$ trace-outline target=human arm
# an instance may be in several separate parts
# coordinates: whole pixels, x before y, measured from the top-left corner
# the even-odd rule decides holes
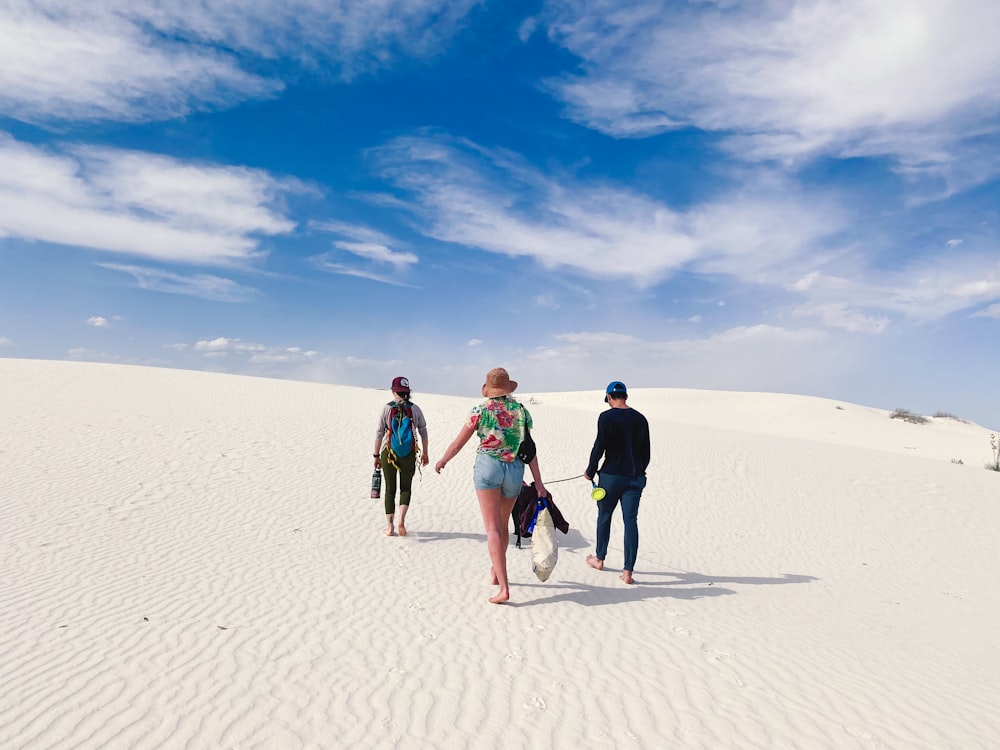
[[[597,435],[592,449],[587,468],[583,474],[588,481],[592,481],[598,470],[598,464],[605,451],[606,429],[604,414],[598,420]]]
[[[388,431],[387,418],[389,407],[384,407],[377,426],[375,434],[375,441],[373,451],[374,466],[376,469],[380,468],[380,460],[379,455],[381,451],[382,445],[386,432]]]
[[[475,433],[475,429],[470,424],[465,424],[459,431],[456,437],[445,451],[441,458],[435,465],[435,470],[438,474],[446,465],[462,448]]]
[[[547,493],[542,480],[537,455],[529,462],[528,466],[534,481],[534,483],[538,497],[546,497]]]
[[[422,448],[420,457],[421,465],[426,467],[429,463],[429,452],[428,448],[429,440],[426,419],[422,411],[415,403],[412,407],[413,411],[415,424],[422,444]]]

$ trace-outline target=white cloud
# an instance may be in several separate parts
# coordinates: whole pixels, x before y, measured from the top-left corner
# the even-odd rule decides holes
[[[782,275],[790,271],[789,260],[805,255],[846,224],[844,213],[831,199],[820,195],[804,195],[797,185],[786,185],[779,176],[766,175],[736,192],[681,212],[621,185],[554,178],[526,165],[515,155],[501,151],[489,151],[463,141],[428,136],[398,138],[375,152],[385,175],[410,194],[430,237],[512,257],[531,257],[548,268],[567,267],[587,275],[632,280],[641,287],[653,285],[681,269],[749,276],[779,269]]]
[[[15,342],[11,339],[6,337],[0,337],[0,346],[13,346]]]
[[[308,72],[331,63],[344,79],[386,66],[401,56],[431,56],[439,53],[476,0],[387,0],[379,3],[309,0],[261,0],[250,4],[239,0],[219,0],[209,3],[174,0],[109,0],[99,3],[81,3],[74,0],[36,0],[0,6],[0,109],[18,119],[111,119],[124,121],[181,117],[198,109],[230,106],[244,99],[272,96],[283,85],[265,72],[275,59],[290,58]]]
[[[1000,298],[1000,264],[978,254],[970,253],[963,256],[917,259],[904,266],[888,272],[872,273],[862,270],[850,277],[813,273],[808,275],[808,284],[796,283],[789,287],[808,295],[807,300],[793,309],[792,314],[799,317],[816,317],[829,326],[846,330],[879,334],[888,328],[890,321],[883,313],[901,315],[918,322],[926,322]]]
[[[985,164],[961,144],[965,137],[996,131],[995,117],[1000,107],[1000,51],[995,32],[1000,26],[1000,6],[992,0],[881,0],[816,0],[792,3],[716,2],[688,3],[665,12],[659,0],[553,0],[548,20],[551,37],[581,59],[581,74],[549,83],[575,120],[615,136],[645,136],[683,125],[734,135],[733,148],[741,157],[791,160],[822,153],[845,155],[891,154],[900,157],[904,168],[923,173],[930,169],[971,185],[996,172],[1000,164]]]
[[[114,12],[113,8],[76,3],[32,3],[32,9],[0,10],[0,106],[10,116],[23,120],[54,119],[97,119],[134,120],[178,117],[208,105],[228,106],[241,99],[272,95],[281,85],[241,70],[234,56],[205,47],[158,39],[142,30],[138,24]]]
[[[842,199],[809,188],[771,171],[762,170],[739,186],[680,210],[621,185],[545,174],[509,152],[484,149],[468,142],[429,135],[396,139],[375,153],[384,172],[407,195],[425,233],[434,238],[509,257],[533,259],[544,267],[567,269],[592,278],[629,281],[644,290],[681,272],[737,291],[744,300],[748,293],[788,293],[768,303],[774,310],[785,309],[796,317],[811,317],[833,329],[870,333],[884,332],[897,315],[922,323],[1000,297],[1000,269],[992,254],[992,239],[983,236],[976,246],[955,246],[943,254],[936,240],[929,239],[925,248],[909,247],[907,264],[900,264],[898,240],[888,240],[859,221],[864,209],[850,209]]]
[[[413,285],[396,278],[379,273],[346,265],[331,260],[331,254],[325,254],[309,259],[316,267],[326,272],[359,278],[395,286],[415,288]]]
[[[406,252],[394,252],[384,245],[373,243],[338,241],[333,244],[338,248],[363,258],[372,260],[378,263],[388,264],[400,268],[416,263],[418,259],[416,255]]]
[[[251,365],[279,365],[308,363],[320,357],[320,352],[313,350],[309,350],[296,346],[272,346],[244,341],[238,338],[217,337],[213,339],[202,339],[189,347],[183,344],[175,344],[172,348],[182,350],[189,348],[204,358],[215,359],[235,357]]]
[[[982,317],[1000,319],[1000,304],[994,304],[982,310],[975,312],[971,317],[975,318]]]
[[[394,240],[388,235],[368,226],[332,220],[314,221],[309,223],[310,228],[320,231],[341,235],[357,242],[385,245],[394,244]]]
[[[229,279],[209,274],[182,275],[154,268],[123,264],[103,263],[98,265],[106,269],[131,275],[140,288],[164,293],[177,294],[225,302],[244,302],[256,298],[259,294],[255,288],[243,286]]]
[[[86,320],[87,325],[95,327],[109,327],[110,325],[108,319],[100,316],[92,316]]]
[[[537,17],[528,17],[522,21],[518,28],[518,37],[521,42],[526,42],[533,36],[539,25]]]
[[[799,316],[818,318],[828,327],[854,332],[873,334],[881,334],[890,326],[890,319],[884,315],[877,316],[867,315],[858,310],[842,304],[831,303],[829,304],[811,304],[803,305],[795,309],[794,313]]]
[[[473,347],[481,345],[483,342],[481,339],[475,338],[468,341],[468,345],[469,347]]]
[[[337,234],[350,239],[333,242],[335,248],[368,262],[368,266],[390,266],[394,272],[400,272],[417,263],[419,259],[414,253],[391,250],[390,245],[401,244],[386,234],[366,226],[336,221],[316,221],[310,223],[310,227],[317,230]],[[330,252],[310,259],[319,268],[328,272],[362,278],[392,285],[409,287],[413,285],[369,267],[359,267],[342,262],[343,253]]]
[[[604,331],[578,331],[556,336],[554,345],[536,349],[510,365],[521,383],[543,382],[560,384],[546,386],[548,390],[574,390],[601,387],[612,379],[621,379],[632,387],[683,387],[744,390],[817,391],[833,372],[839,373],[847,358],[840,341],[815,328],[788,329],[767,324],[735,327],[698,338],[658,339]]]
[[[0,234],[34,240],[185,263],[226,264],[245,262],[261,256],[259,236],[289,233],[295,226],[278,209],[283,193],[303,189],[296,181],[280,181],[261,171],[240,168],[199,165],[147,153],[107,149],[73,148],[59,153],[22,143],[0,133]]]

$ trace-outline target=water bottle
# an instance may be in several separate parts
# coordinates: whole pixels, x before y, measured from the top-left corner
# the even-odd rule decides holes
[[[371,498],[376,499],[380,497],[382,477],[380,470],[376,469],[373,473],[371,483]]]

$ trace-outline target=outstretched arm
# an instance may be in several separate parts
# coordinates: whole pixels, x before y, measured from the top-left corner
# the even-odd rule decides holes
[[[435,470],[438,474],[446,465],[461,449],[473,434],[476,431],[471,427],[467,425],[463,425],[456,437],[448,447],[439,461],[435,464]]]

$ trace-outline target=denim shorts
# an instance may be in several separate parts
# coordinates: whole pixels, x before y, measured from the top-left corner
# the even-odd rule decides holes
[[[517,497],[521,490],[524,471],[524,463],[517,459],[509,463],[503,462],[485,453],[477,453],[474,465],[474,483],[475,489],[480,490],[500,489],[503,497],[510,498]]]

